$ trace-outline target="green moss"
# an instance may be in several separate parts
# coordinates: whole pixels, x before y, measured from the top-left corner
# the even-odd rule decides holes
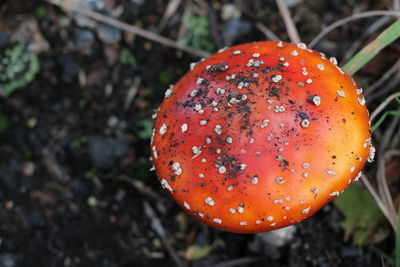
[[[362,245],[368,243],[373,243],[374,237],[378,232],[377,229],[380,223],[384,218],[383,214],[376,204],[376,203],[367,190],[361,187],[356,184],[352,184],[345,192],[333,201],[334,205],[343,213],[344,219],[340,224],[344,230],[345,238],[346,242],[352,236],[354,245]]]
[[[38,72],[40,68],[39,61],[36,55],[27,50],[24,46],[20,44],[16,44],[16,45],[6,48],[0,56],[0,96],[7,97],[17,89],[25,86],[33,80]]]
[[[192,15],[194,16],[189,16],[184,19],[184,23],[186,27],[185,37],[180,41],[182,44],[189,45],[197,49],[205,50],[210,52],[215,50],[215,45],[212,38],[210,24],[208,19],[206,16],[202,16]]]
[[[131,52],[131,51],[125,48],[124,47],[121,51],[120,49],[119,57],[120,63],[126,65],[131,65],[136,63],[136,59],[132,53]]]

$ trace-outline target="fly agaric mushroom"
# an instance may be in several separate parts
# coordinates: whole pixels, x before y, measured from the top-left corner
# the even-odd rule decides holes
[[[306,48],[304,44],[295,45],[287,43],[267,41],[240,45],[222,50],[197,64],[177,84],[166,91],[164,100],[157,114],[151,144],[151,157],[161,184],[170,194],[189,214],[211,226],[238,233],[252,233],[278,229],[301,221],[314,213],[342,192],[360,173],[368,158],[372,156],[374,150],[371,141],[369,116],[362,93],[351,78],[338,67],[335,58],[328,59],[321,53]]]

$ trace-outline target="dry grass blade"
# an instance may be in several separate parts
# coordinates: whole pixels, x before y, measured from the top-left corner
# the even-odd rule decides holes
[[[170,0],[167,6],[165,11],[158,28],[159,31],[162,31],[165,26],[172,15],[175,14],[182,1],[183,0]]]
[[[400,92],[396,92],[385,99],[372,113],[370,117],[370,120],[373,121],[381,111],[383,111],[388,104],[395,99],[395,98],[400,97]]]
[[[384,154],[383,158],[379,161],[378,168],[377,176],[378,188],[380,192],[381,197],[384,203],[387,208],[392,221],[394,225],[396,225],[397,218],[397,214],[394,205],[393,200],[390,193],[389,187],[387,183],[386,174],[386,170],[385,166],[386,160],[392,157],[400,156],[400,150],[389,150]],[[397,231],[396,227],[393,228]]]
[[[190,5],[185,5],[182,17],[178,31],[177,42],[180,43],[183,41],[185,34],[186,29],[187,31],[186,23],[183,22],[192,14],[192,9]],[[183,52],[178,50],[176,53],[177,57],[181,57]]]
[[[219,49],[225,47],[225,41],[222,36],[219,29],[218,21],[216,11],[210,6],[206,5],[207,8],[208,18],[210,25],[211,31],[214,41],[218,48]]]
[[[139,76],[135,77],[133,84],[129,89],[127,95],[125,99],[124,106],[124,110],[128,110],[132,103],[138,91],[141,82],[141,78],[142,77]]]
[[[148,186],[143,183],[143,182],[128,176],[124,175],[120,175],[116,178],[119,180],[132,186],[133,188],[144,196],[145,196],[153,200],[159,200],[163,198],[159,195]]]
[[[386,71],[384,75],[377,81],[366,89],[365,91],[365,95],[369,95],[370,94],[384,83],[395,73],[400,69],[400,59],[398,59],[390,68],[390,69]]]
[[[173,249],[166,237],[166,233],[163,226],[162,226],[161,222],[153,209],[147,201],[144,201],[143,204],[144,211],[146,216],[150,219],[151,223],[150,224],[153,231],[157,233],[157,234],[160,238],[164,246],[167,250],[173,260],[178,267],[183,267],[185,266],[179,258]]]
[[[296,43],[296,44],[301,42],[297,29],[294,23],[290,14],[290,12],[284,0],[276,0],[277,5],[284,20],[285,25],[290,39],[291,39],[291,42]]]
[[[71,178],[65,169],[57,160],[55,156],[55,154],[50,148],[46,147],[42,149],[42,156],[43,164],[46,169],[50,175],[57,179],[57,180],[62,182],[66,182],[71,180]]]
[[[349,22],[360,19],[365,18],[377,16],[391,16],[395,17],[400,18],[400,12],[398,11],[388,11],[383,10],[379,11],[371,11],[358,13],[340,20],[330,25],[325,28],[312,40],[308,46],[311,48],[313,47],[327,34],[333,30]]]
[[[394,0],[393,3],[393,9],[397,11],[400,11],[400,0]]]
[[[354,56],[343,66],[343,70],[350,75],[354,74],[371,60],[383,49],[395,41],[400,37],[400,20],[398,20],[392,24],[381,33],[376,39],[371,42],[360,51]]]
[[[262,23],[260,22],[256,22],[255,24],[256,28],[260,30],[269,40],[278,41],[280,40],[278,36]]]
[[[373,34],[377,32],[380,32],[380,29],[386,25],[390,24],[392,22],[393,18],[388,16],[383,16],[375,21],[362,32],[361,36],[356,39],[353,43],[347,50],[343,58],[343,62],[347,62],[351,57],[355,55],[358,50],[360,50],[361,45]]]
[[[75,5],[69,0],[44,0],[52,4],[60,7],[67,11],[72,11],[86,16],[92,19],[112,26],[125,31],[135,34],[152,41],[157,42],[164,45],[178,49],[200,57],[209,57],[210,53],[187,46],[179,44],[175,41],[171,39],[167,38],[146,30],[128,24],[115,19],[87,9],[83,9],[79,8]]]
[[[361,179],[363,183],[375,201],[377,205],[381,210],[385,217],[386,217],[393,228],[394,229],[396,229],[394,221],[393,221],[387,208],[372,185],[371,184],[368,179],[364,173],[362,173]]]

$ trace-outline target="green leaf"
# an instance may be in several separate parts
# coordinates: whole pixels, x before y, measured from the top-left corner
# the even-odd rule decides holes
[[[373,237],[379,222],[384,219],[384,216],[367,190],[355,184],[353,184],[340,196],[334,200],[334,205],[344,214],[344,219],[340,224],[345,232],[345,240],[349,240],[351,236],[354,245],[359,245],[368,243]]]
[[[353,75],[355,73],[364,66],[371,60],[384,48],[389,45],[397,39],[400,38],[400,20],[398,20],[392,24],[373,41],[370,43],[349,60],[343,67],[343,70],[349,74],[349,75]]]
[[[211,244],[200,245],[196,244],[187,247],[185,251],[180,251],[179,254],[180,255],[186,258],[187,260],[192,261],[200,259],[205,257],[211,253],[215,248],[217,248],[220,243],[221,242],[217,239]]]
[[[188,247],[187,251],[186,249],[185,257],[187,260],[191,260],[191,261],[199,259],[204,257],[208,255],[213,249],[212,245],[198,246],[200,245],[194,245],[189,247]]]

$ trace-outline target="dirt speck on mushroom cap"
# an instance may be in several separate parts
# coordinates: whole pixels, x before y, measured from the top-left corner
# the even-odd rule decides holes
[[[339,194],[355,179],[367,160],[371,145],[369,117],[364,99],[353,80],[323,54],[300,45],[267,41],[235,46],[213,55],[199,63],[174,86],[168,90],[156,118],[152,141],[152,160],[159,178],[163,185],[171,195],[187,212],[208,225],[239,233],[252,233],[272,230],[296,223],[308,217]]]

